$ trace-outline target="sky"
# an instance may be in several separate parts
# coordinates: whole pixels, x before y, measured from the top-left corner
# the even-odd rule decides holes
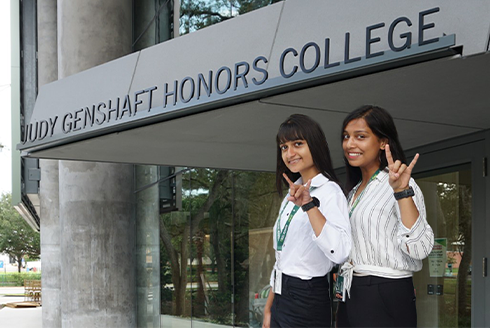
[[[11,193],[11,153],[12,149],[11,140],[11,108],[10,101],[11,97],[10,76],[10,69],[11,65],[10,60],[11,55],[10,50],[10,1],[0,0],[0,44],[3,48],[0,51],[0,144],[5,147],[0,148],[0,193]]]

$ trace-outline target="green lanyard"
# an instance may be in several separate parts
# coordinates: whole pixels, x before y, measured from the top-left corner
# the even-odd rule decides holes
[[[280,233],[280,219],[284,210],[289,202],[287,202],[283,208],[280,214],[279,219],[277,223],[276,235],[277,243],[277,251],[282,251],[282,247],[284,243],[288,230],[290,223],[292,219],[300,207],[296,205],[293,208],[284,227]]]
[[[369,180],[366,186],[359,196],[357,198],[351,208],[349,212],[349,218],[351,217],[353,212],[357,206],[360,201],[370,182],[374,180],[377,176],[379,174],[380,170],[378,169]],[[354,198],[354,195],[353,196]]]
[[[293,208],[285,224],[284,228],[280,232],[280,219],[285,209],[289,202],[288,200],[284,206],[279,215],[279,219],[277,223],[276,235],[277,243],[277,251],[282,251],[282,247],[284,243],[288,230],[290,223],[292,220],[297,211],[299,210],[300,206],[296,205]],[[317,188],[315,187],[310,187],[310,192]]]

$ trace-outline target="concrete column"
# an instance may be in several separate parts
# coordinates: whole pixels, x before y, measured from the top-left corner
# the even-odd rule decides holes
[[[61,289],[61,265],[60,261],[61,257],[60,242],[59,198],[58,169],[58,161],[54,160],[40,160],[41,177],[40,186],[40,219],[41,223],[40,227],[42,268],[42,302],[43,300],[42,313],[43,327],[61,328],[61,305],[60,301]]]
[[[139,165],[135,167],[136,191],[136,229],[137,233],[136,248],[136,258],[137,276],[136,278],[138,303],[137,312],[137,318],[138,328],[152,328],[160,326],[160,250],[159,227],[159,193],[158,184],[152,184],[159,179],[157,166],[145,166]]]
[[[134,168],[130,165],[118,165],[114,164],[60,161],[59,168],[61,234],[62,299],[62,324],[64,328],[73,327],[136,327],[135,260],[135,224],[132,199],[133,183],[132,174]]]
[[[131,53],[132,31],[132,0],[58,0],[58,69],[60,79]]]
[[[57,50],[57,0],[37,0],[37,4],[38,52],[38,84],[40,88],[43,85],[57,80],[58,76],[57,63],[58,65]]]
[[[62,276],[61,282],[62,324],[63,328],[74,327],[136,327],[135,248],[135,230],[133,184],[133,165],[60,161],[59,168]],[[58,77],[63,78],[130,53],[131,49],[131,0],[58,0]]]
[[[58,171],[58,160],[39,160],[41,172],[40,191],[40,222],[42,269],[42,294],[43,298],[42,321],[44,327],[61,328],[61,307],[60,302],[61,288],[60,239]],[[38,87],[56,80],[58,76],[57,65],[57,5],[56,0],[37,0],[37,7],[38,17],[37,21],[38,53]]]

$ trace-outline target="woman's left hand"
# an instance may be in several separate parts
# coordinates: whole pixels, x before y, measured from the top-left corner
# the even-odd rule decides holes
[[[412,171],[419,157],[418,152],[415,156],[409,166],[403,163],[399,160],[394,161],[391,153],[389,145],[385,145],[385,150],[389,171],[389,183],[392,188],[395,192],[399,192],[408,189]]]
[[[309,191],[311,183],[311,179],[304,185],[302,185],[294,184],[288,177],[285,173],[283,175],[287,182],[288,182],[290,190],[289,191],[289,195],[287,199],[289,201],[293,202],[295,205],[300,206],[310,202],[312,198]]]

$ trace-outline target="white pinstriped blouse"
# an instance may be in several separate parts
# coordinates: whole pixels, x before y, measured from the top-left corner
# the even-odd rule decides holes
[[[403,225],[398,204],[393,195],[393,190],[389,184],[389,178],[388,169],[381,171],[374,180],[369,183],[353,212],[350,219],[352,230],[352,247],[350,255],[350,261],[354,267],[354,274],[378,276],[388,278],[403,278],[412,276],[413,272],[421,271],[422,265],[422,259],[426,258],[432,250],[434,242],[434,234],[426,219],[426,212],[423,194],[415,181],[411,178],[409,184],[414,189],[415,195],[413,199],[420,215],[411,229],[409,229]],[[350,208],[352,205],[352,198],[359,186],[359,184],[348,194],[348,201]]]

